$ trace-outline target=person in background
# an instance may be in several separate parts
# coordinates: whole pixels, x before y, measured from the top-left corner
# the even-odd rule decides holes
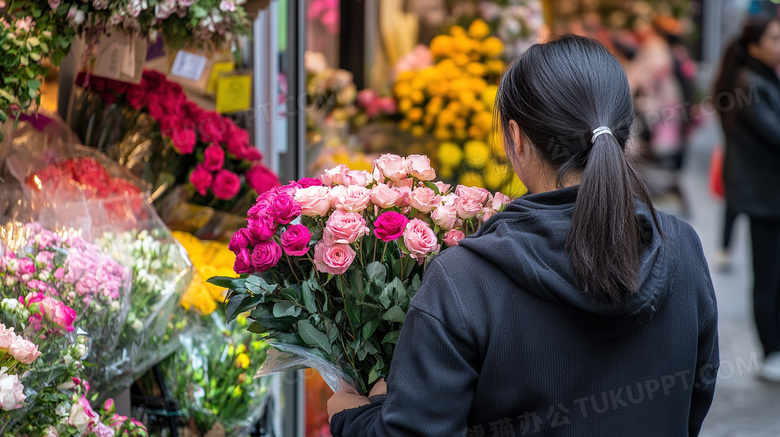
[[[723,171],[727,214],[744,213],[750,220],[754,280],[753,303],[755,323],[765,355],[761,376],[768,380],[780,383],[780,188],[780,92],[780,81],[775,70],[780,64],[780,20],[776,17],[754,16],[747,19],[740,37],[727,48],[714,86],[715,106],[719,113],[725,137],[725,153]]]
[[[545,44],[533,45],[507,69],[497,92],[496,107],[506,151],[516,173],[531,193],[518,198],[484,224],[476,234],[443,251],[426,269],[421,287],[413,299],[395,349],[387,384],[377,383],[368,397],[338,391],[328,402],[332,434],[336,437],[452,437],[491,435],[644,436],[696,436],[712,402],[719,360],[715,295],[700,241],[693,228],[675,217],[655,211],[647,188],[624,156],[634,118],[629,84],[622,65],[605,47],[591,39],[569,35]],[[621,397],[617,407],[609,407],[609,397]]]

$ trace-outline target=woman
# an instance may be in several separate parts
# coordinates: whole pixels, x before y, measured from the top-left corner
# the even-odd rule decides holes
[[[646,190],[623,154],[634,117],[628,82],[620,63],[602,45],[585,37],[567,36],[546,44],[534,45],[508,69],[500,85],[496,105],[505,137],[506,150],[518,175],[532,193],[518,199],[486,223],[475,236],[444,252],[430,264],[401,331],[387,384],[375,386],[371,399],[339,392],[328,402],[333,436],[455,436],[474,435],[670,436],[697,435],[713,395],[718,356],[715,296],[698,237],[689,225],[653,210]]]
[[[753,299],[755,324],[765,355],[761,376],[768,380],[780,383],[780,267],[780,156],[780,80],[774,71],[780,64],[780,19],[755,15],[748,19],[739,38],[726,50],[720,72],[715,84],[715,108],[719,111],[726,143],[723,174],[728,216],[744,213],[750,218],[754,280]]]

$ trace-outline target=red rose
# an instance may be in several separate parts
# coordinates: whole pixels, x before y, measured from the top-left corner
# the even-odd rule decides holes
[[[256,193],[261,194],[279,185],[277,176],[267,168],[261,165],[254,165],[244,174],[249,185]]]
[[[149,113],[153,119],[158,120],[162,119],[166,113],[166,109],[164,102],[162,98],[152,97],[149,99],[148,107]]]
[[[204,152],[204,168],[209,171],[215,172],[221,169],[224,165],[225,157],[225,153],[221,146],[217,143],[213,143],[207,147]]]
[[[130,106],[137,110],[142,108],[145,104],[147,99],[146,86],[143,80],[140,84],[128,87],[130,88],[127,91],[126,97],[128,102]]]
[[[101,93],[101,100],[106,104],[110,105],[116,103],[119,99],[119,97],[114,92],[110,91],[105,91]]]
[[[173,141],[174,145],[182,155],[187,155],[193,153],[196,142],[196,134],[192,127],[188,125],[182,125],[173,128],[171,132],[171,138]]]
[[[212,190],[217,198],[224,200],[232,199],[239,191],[241,187],[241,182],[239,176],[232,172],[231,171],[222,169],[217,174],[213,181]]]
[[[190,173],[189,179],[190,183],[194,186],[196,190],[200,195],[205,196],[209,187],[212,183],[213,179],[213,175],[200,164]]]
[[[239,157],[239,158],[247,160],[251,162],[258,161],[262,160],[262,154],[255,148],[250,146],[244,149]]]
[[[202,141],[207,142],[215,142],[220,140],[223,134],[225,127],[222,117],[215,112],[208,112],[198,121],[198,132]]]

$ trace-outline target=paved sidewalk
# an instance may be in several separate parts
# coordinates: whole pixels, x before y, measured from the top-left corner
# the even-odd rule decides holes
[[[691,210],[690,216],[682,218],[691,223],[698,232],[708,259],[718,300],[721,367],[713,405],[701,433],[701,437],[780,437],[780,384],[766,383],[755,377],[760,366],[762,354],[752,322],[751,298],[750,293],[752,282],[748,222],[744,216],[738,219],[732,241],[732,269],[728,274],[715,271],[714,259],[719,247],[723,212],[723,204],[711,196],[708,190],[708,172],[710,156],[713,145],[720,141],[721,134],[715,119],[711,119],[698,131],[689,151],[682,181],[683,189],[687,195]],[[673,213],[679,211],[672,199],[660,205],[661,209]]]

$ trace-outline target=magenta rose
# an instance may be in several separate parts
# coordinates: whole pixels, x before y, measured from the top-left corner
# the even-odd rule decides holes
[[[373,232],[375,236],[383,242],[387,242],[396,240],[402,236],[405,228],[409,220],[407,217],[397,212],[391,211],[387,211],[378,216],[374,223],[375,228]]]
[[[298,181],[298,183],[301,188],[308,188],[314,186],[322,186],[323,182],[318,179],[314,178],[303,178]]]
[[[303,256],[308,252],[312,234],[306,226],[298,224],[289,226],[286,231],[281,234],[281,243],[285,253],[291,256]]]
[[[222,116],[215,112],[205,112],[198,123],[198,132],[202,141],[207,142],[215,142],[220,140],[226,130],[226,124],[224,121]]]
[[[238,156],[240,158],[252,162],[258,161],[262,160],[262,155],[259,150],[254,147],[245,147]]]
[[[361,214],[338,211],[334,211],[328,220],[323,235],[323,239],[329,244],[351,244],[369,233],[369,230],[364,219]]]
[[[336,274],[343,274],[348,270],[357,253],[347,244],[343,244],[327,245],[324,241],[320,241],[315,246],[314,259],[314,263],[317,270],[323,273]]]
[[[260,240],[252,231],[247,228],[241,228],[233,235],[230,242],[228,246],[229,250],[237,254],[242,250],[254,245],[258,243]]]
[[[423,262],[428,254],[438,252],[440,248],[436,235],[427,223],[419,219],[415,219],[406,224],[403,235],[404,244],[411,253],[411,256],[417,259],[419,263]]]
[[[281,249],[275,241],[261,241],[253,249],[251,257],[251,262],[252,266],[256,272],[261,273],[277,265],[281,257]]]
[[[192,127],[187,125],[173,126],[171,129],[170,135],[174,145],[181,155],[186,155],[193,153],[196,142],[196,134]]]
[[[465,238],[465,234],[460,230],[453,229],[448,231],[444,239],[444,243],[448,246],[457,246],[462,239]]]
[[[199,163],[194,170],[190,174],[189,179],[190,183],[194,186],[196,190],[200,195],[205,196],[209,187],[211,186],[214,179],[212,173],[208,171]]]
[[[280,193],[271,199],[269,206],[269,213],[276,223],[281,224],[287,224],[296,218],[301,215],[301,205],[294,201],[293,196],[287,193]]]
[[[213,181],[212,190],[217,198],[224,200],[232,199],[239,191],[241,187],[241,182],[239,176],[228,170],[222,169],[217,174]]]
[[[250,187],[258,194],[263,193],[279,185],[277,176],[271,171],[263,165],[253,165],[245,174],[246,180]]]
[[[277,226],[272,217],[268,215],[262,215],[255,218],[248,218],[248,229],[252,232],[256,239],[263,241],[268,240],[276,233]]]
[[[236,259],[234,265],[234,271],[238,274],[248,273],[252,273],[252,253],[247,249],[243,249],[236,255]]]
[[[53,312],[50,316],[53,322],[63,329],[71,333],[74,329],[73,324],[76,318],[76,312],[69,306],[62,302],[58,302],[55,307]]]
[[[213,143],[207,147],[204,152],[204,161],[203,165],[205,169],[209,171],[214,172],[218,171],[223,168],[225,160],[225,153],[221,146],[217,143]]]

